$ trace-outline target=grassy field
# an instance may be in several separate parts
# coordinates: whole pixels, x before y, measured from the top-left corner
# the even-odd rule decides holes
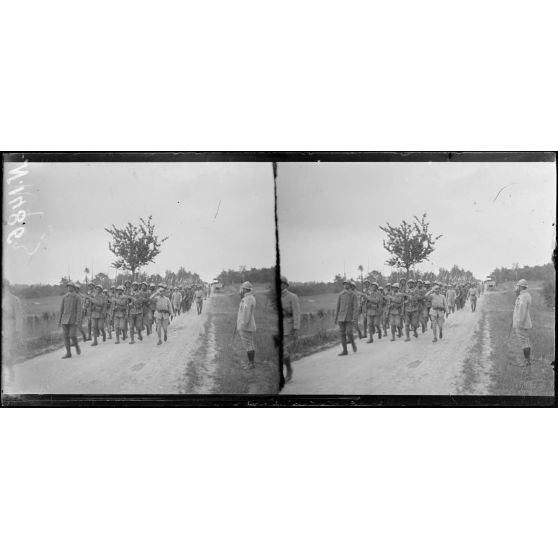
[[[46,297],[27,299],[20,299],[24,315],[40,315],[45,312],[52,313],[59,313],[62,296],[50,296]]]
[[[516,365],[524,361],[521,349],[514,343],[513,332],[508,338],[515,300],[514,285],[510,283],[498,286],[492,295],[485,299],[485,316],[489,324],[492,349],[492,363],[493,371],[490,392],[496,395],[512,394],[523,395],[554,395],[554,374],[551,363],[555,360],[555,312],[546,306],[542,296],[542,284],[535,283],[529,284],[529,291],[532,297],[531,317],[533,324],[530,336],[532,346],[531,355],[533,363],[530,368],[522,368]]]
[[[232,290],[233,294],[218,294],[211,297],[211,306],[206,327],[213,330],[215,337],[218,385],[216,387],[216,393],[239,394],[278,394],[279,376],[278,350],[275,346],[273,336],[278,334],[278,314],[268,299],[266,287],[262,286],[255,286],[256,307],[255,318],[257,328],[255,341],[256,347],[256,368],[252,370],[246,369],[247,356],[238,334],[234,335],[240,298],[237,288]]]

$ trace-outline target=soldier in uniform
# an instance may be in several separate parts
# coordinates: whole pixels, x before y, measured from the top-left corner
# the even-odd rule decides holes
[[[171,298],[171,301],[173,306],[173,310],[176,315],[181,315],[182,295],[179,289],[178,288],[173,291]]]
[[[128,304],[127,311],[125,317],[124,322],[123,337],[122,335],[123,340],[126,340],[130,323],[129,310],[130,308]],[[124,282],[123,294],[130,296],[131,292],[131,287],[132,283],[128,278]]]
[[[89,304],[89,300],[81,291],[81,285],[78,281],[75,284],[75,291],[80,298],[82,306],[82,319],[77,325],[78,332],[82,334],[83,342],[87,342],[87,336],[83,327],[83,321],[87,319],[87,313]]]
[[[380,287],[383,297],[383,306],[382,318],[383,324],[384,336],[387,337],[387,332],[389,325],[389,316],[388,305],[389,297],[391,294],[391,284],[387,282],[384,293],[384,288]]]
[[[353,281],[350,282],[352,292],[353,292],[356,298],[356,311],[354,319],[354,327],[358,334],[358,338],[361,339],[364,337],[360,329],[359,324],[359,317],[361,313],[362,309],[363,302],[362,298],[362,294],[356,290],[357,284]]]
[[[63,297],[61,303],[58,325],[63,328],[64,341],[66,350],[66,354],[62,358],[64,359],[72,357],[71,352],[71,344],[73,343],[76,349],[77,355],[81,354],[77,337],[77,325],[81,323],[82,317],[82,309],[81,298],[75,291],[75,285],[71,281],[67,283],[68,292]]]
[[[475,288],[472,284],[468,291],[468,297],[470,301],[471,307],[471,311],[474,312],[476,311],[477,297],[478,295],[476,287]]]
[[[87,301],[85,304],[85,312],[87,325],[88,341],[92,341],[92,319],[91,312],[92,314],[91,305],[91,299],[95,294],[95,285],[90,282],[87,288],[87,292],[83,294]]]
[[[382,332],[381,325],[382,327],[383,306],[384,298],[382,294],[379,290],[379,286],[377,282],[373,282],[371,285],[371,290],[368,294],[366,300],[366,311],[369,330],[369,338],[367,343],[373,343],[373,334],[377,331],[379,340],[382,338]]]
[[[132,284],[132,290],[128,296],[130,301],[128,314],[129,318],[130,338],[130,345],[135,343],[134,334],[136,330],[140,341],[143,340],[142,334],[143,322],[143,312],[144,302],[147,300],[143,294],[138,289],[139,285],[135,280]]]
[[[436,282],[433,289],[427,294],[431,301],[430,315],[432,324],[433,336],[433,343],[437,342],[437,329],[439,329],[439,336],[441,340],[443,337],[443,328],[445,317],[448,312],[447,300],[445,296],[440,293],[440,284]]]
[[[449,312],[449,313],[453,314],[455,312],[456,296],[457,295],[454,284],[450,284],[448,289],[447,292],[446,296]]]
[[[113,301],[112,297],[110,294],[108,289],[104,289],[103,294],[107,300],[106,309],[104,320],[105,329],[108,335],[108,339],[112,339],[112,323]]]
[[[202,312],[203,302],[204,296],[204,292],[201,286],[202,285],[196,285],[195,296],[197,312],[199,316]]]
[[[428,321],[430,316],[431,300],[430,296],[426,294],[430,291],[431,284],[430,281],[425,281],[423,287],[421,294],[422,301],[420,319],[422,329],[422,333],[425,333],[428,326]]]
[[[371,281],[367,279],[363,282],[363,294],[362,298],[360,311],[363,316],[363,325],[364,337],[366,337],[368,333],[368,323],[367,302],[367,298],[371,291]]]
[[[337,304],[335,318],[335,322],[339,324],[341,341],[343,349],[339,356],[343,356],[348,355],[347,346],[347,342],[350,342],[354,353],[358,350],[354,339],[353,330],[353,326],[357,312],[358,299],[352,289],[350,280],[344,280],[343,284],[344,290],[339,294]]]
[[[287,370],[286,383],[292,379],[293,371],[291,361],[291,355],[293,347],[297,340],[300,327],[300,305],[298,296],[288,290],[289,284],[286,277],[281,276],[281,302],[283,322],[283,361]]]
[[[255,336],[256,328],[255,317],[256,299],[252,293],[253,288],[251,283],[247,281],[241,285],[241,297],[237,318],[237,329],[246,351],[249,363],[248,366],[251,369],[255,368]]]
[[[154,313],[156,324],[156,329],[158,337],[157,345],[162,345],[161,334],[163,330],[165,343],[168,339],[167,333],[171,315],[173,314],[172,304],[167,295],[167,288],[165,284],[159,283],[158,288],[154,293],[150,295],[150,298],[155,300],[155,309]]]
[[[515,303],[512,324],[517,342],[522,349],[525,361],[522,367],[526,367],[531,365],[531,346],[529,336],[529,332],[532,328],[532,323],[530,315],[530,310],[532,302],[531,295],[527,292],[528,284],[525,279],[521,279],[516,286],[517,297]]]
[[[96,292],[94,297],[90,298],[91,306],[91,316],[93,328],[93,336],[94,340],[91,346],[97,346],[98,344],[99,330],[102,334],[103,341],[106,341],[106,334],[104,326],[104,321],[106,310],[107,301],[105,296],[103,294],[103,286],[99,284],[94,287]]]
[[[120,285],[116,287],[117,295],[114,302],[114,317],[116,336],[116,340],[115,344],[120,344],[120,333],[124,334],[125,323],[128,311],[128,307],[129,301],[128,296],[124,294],[124,287]]]
[[[154,283],[150,283],[149,287],[149,291],[147,294],[148,300],[144,308],[144,322],[146,326],[147,331],[147,335],[151,335],[155,321],[156,302],[153,296],[155,294],[157,287]]]
[[[419,307],[422,296],[418,289],[415,288],[415,283],[413,279],[409,279],[407,291],[405,293],[404,318],[406,338],[405,339],[406,342],[410,341],[410,330],[412,327],[414,337],[418,338],[417,330],[419,323]]]
[[[392,336],[391,341],[395,341],[395,332],[398,331],[398,337],[402,337],[402,315],[404,303],[404,294],[399,292],[399,283],[394,283],[392,286],[392,291],[388,298],[387,306],[389,317]]]

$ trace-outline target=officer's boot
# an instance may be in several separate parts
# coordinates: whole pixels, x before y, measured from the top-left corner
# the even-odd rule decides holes
[[[529,347],[523,349],[523,353],[525,358],[525,362],[524,366],[526,367],[531,365],[531,361],[530,356],[531,348]]]
[[[426,320],[423,319],[421,322],[422,333],[425,333],[426,329]]]
[[[78,343],[78,339],[76,335],[75,337],[72,337],[72,340],[74,345],[76,349],[76,352],[79,356],[81,353],[81,351]]]
[[[341,334],[341,340],[342,348],[343,348],[342,352],[337,355],[339,356],[343,356],[348,355],[347,346],[347,342],[346,335],[342,333]]]
[[[255,351],[253,350],[247,352],[249,362],[249,364],[248,368],[250,369],[254,369],[255,367]]]
[[[138,337],[141,342],[143,340],[141,328],[138,328]]]
[[[369,338],[367,342],[369,344],[373,343],[374,326],[375,325],[371,324],[369,326]]]
[[[352,333],[348,335],[348,339],[351,344],[354,353],[355,352],[356,354],[357,350],[357,346],[355,342],[353,334]]]
[[[134,331],[133,327],[129,329],[130,335],[130,340],[129,344],[135,344],[134,337]]]
[[[112,339],[112,328],[110,324],[109,323],[108,331],[108,335],[109,339],[113,340]]]
[[[401,338],[402,336],[402,327],[400,326],[397,327],[398,331],[398,337]]]
[[[439,328],[439,338],[442,339],[443,337],[443,331],[441,325]]]
[[[104,328],[101,329],[101,330],[103,341],[104,342],[106,342],[106,333]]]
[[[410,340],[410,330],[409,325],[405,325],[405,331],[406,335],[405,342],[409,342]]]
[[[93,338],[94,340],[91,346],[97,346],[98,344],[97,337],[98,339],[98,331],[95,329],[94,328],[93,334]]]
[[[167,337],[167,331],[168,330],[164,329],[164,341],[166,342],[168,338]]]
[[[120,344],[120,329],[118,328],[116,328],[116,340],[115,344]]]
[[[433,341],[434,343],[437,342],[437,329],[436,325],[433,324],[432,328],[433,330],[433,336],[434,334]]]
[[[287,357],[284,357],[284,362],[286,366],[287,370],[287,374],[285,379],[285,383],[287,383],[291,380],[293,375],[293,371],[291,363],[291,360],[289,356],[285,356]]]
[[[396,340],[395,338],[396,326],[392,325],[394,326],[391,326],[392,338],[391,340],[392,342]]]
[[[66,353],[63,357],[60,357],[63,359],[70,358],[72,357],[71,352],[70,338],[65,338],[64,343],[65,343]]]
[[[377,326],[377,328],[378,338],[381,339],[382,337],[382,330],[380,326]]]
[[[413,327],[413,334],[415,338],[418,338],[417,327]]]

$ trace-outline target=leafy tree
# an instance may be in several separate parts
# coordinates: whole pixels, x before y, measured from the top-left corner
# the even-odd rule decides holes
[[[117,258],[112,264],[114,268],[124,270],[129,270],[134,278],[136,271],[141,267],[154,262],[155,257],[160,253],[162,243],[166,241],[168,237],[161,239],[155,234],[155,227],[152,221],[152,216],[149,216],[147,220],[140,218],[140,222],[137,226],[129,222],[125,228],[119,229],[114,225],[109,229],[105,229],[112,237],[112,242],[109,242],[109,249]]]
[[[420,220],[415,216],[413,224],[403,220],[399,226],[393,226],[388,223],[384,226],[379,227],[387,236],[387,240],[383,240],[383,247],[393,256],[386,261],[388,265],[405,270],[407,279],[409,276],[409,270],[415,265],[429,259],[427,258],[434,250],[435,243],[442,235],[433,238],[432,234],[428,232],[429,224],[426,220],[426,212]]]

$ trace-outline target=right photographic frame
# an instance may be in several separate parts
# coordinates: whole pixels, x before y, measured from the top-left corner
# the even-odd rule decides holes
[[[476,403],[520,400],[537,404],[553,404],[555,393],[555,316],[556,162],[555,153],[435,153],[314,154],[303,161],[290,160],[276,163],[277,221],[280,253],[283,329],[283,372],[281,395],[296,398],[360,398],[371,396],[387,401],[391,398],[471,399]]]

